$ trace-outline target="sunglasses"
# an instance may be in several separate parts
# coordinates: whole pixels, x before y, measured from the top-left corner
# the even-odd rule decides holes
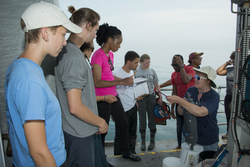
[[[194,59],[201,59],[203,58],[199,56],[197,57],[191,58]]]
[[[208,79],[207,78],[198,76],[196,75],[194,75],[194,78],[198,80],[204,79]]]
[[[113,71],[114,69],[114,67],[111,59],[109,58],[108,62],[110,66],[110,70]]]
[[[174,67],[179,67],[179,65],[177,64],[173,64],[172,62],[171,66]]]

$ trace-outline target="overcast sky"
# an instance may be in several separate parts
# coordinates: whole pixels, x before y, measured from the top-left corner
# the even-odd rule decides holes
[[[177,53],[183,55],[185,63],[186,63],[188,55],[192,52],[204,52],[203,65],[210,65],[214,61],[228,60],[231,53],[235,48],[236,24],[236,15],[231,12],[231,0],[69,0],[59,0],[60,6],[68,17],[71,15],[67,10],[68,6],[72,5],[77,9],[83,7],[87,7],[92,9],[99,13],[101,17],[100,24],[106,22],[119,28],[123,34],[123,42],[120,50],[114,55],[123,57],[128,50],[132,50],[136,51],[140,54],[147,53],[154,58],[154,62],[159,59],[163,59],[171,61],[173,55]],[[214,68],[216,68],[221,62],[215,63]],[[95,49],[100,47],[95,42]],[[234,5],[234,9],[236,10],[237,5]]]

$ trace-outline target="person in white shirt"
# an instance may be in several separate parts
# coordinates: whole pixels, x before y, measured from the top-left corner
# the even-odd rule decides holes
[[[121,85],[117,85],[116,88],[118,95],[121,100],[122,105],[124,109],[126,117],[128,121],[129,125],[129,148],[131,152],[131,153],[136,154],[135,150],[136,140],[137,134],[136,136],[137,128],[137,109],[136,100],[143,98],[141,97],[137,97],[139,98],[135,99],[134,90],[134,85],[127,86]],[[128,51],[125,56],[125,62],[124,66],[114,71],[113,74],[116,80],[123,79],[129,77],[133,77],[134,75],[134,71],[137,69],[139,61],[139,56],[136,52],[132,51]],[[122,149],[120,141],[120,133],[119,128],[116,127],[116,132],[114,144],[114,155],[121,155],[123,150]]]

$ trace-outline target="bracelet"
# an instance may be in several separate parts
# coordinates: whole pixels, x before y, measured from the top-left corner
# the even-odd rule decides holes
[[[102,101],[106,101],[107,97],[108,96],[104,95],[104,100]]]
[[[179,68],[184,68],[184,65],[180,65],[182,66],[179,66]]]

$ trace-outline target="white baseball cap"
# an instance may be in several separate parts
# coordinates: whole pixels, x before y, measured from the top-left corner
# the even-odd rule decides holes
[[[200,69],[194,68],[193,67],[194,71],[200,72],[206,74],[207,74],[207,78],[212,82],[212,85],[211,86],[215,88],[216,86],[215,81],[214,83],[214,79],[215,79],[217,75],[216,76],[216,72],[212,67],[208,66],[205,66]]]
[[[82,28],[71,22],[61,9],[54,5],[53,4],[41,1],[33,4],[28,7],[24,12],[21,17],[26,25],[26,26],[23,30],[25,31],[23,32],[28,32],[30,30],[36,29],[44,27],[61,26],[65,27],[68,31],[75,33],[80,33],[82,30]]]

